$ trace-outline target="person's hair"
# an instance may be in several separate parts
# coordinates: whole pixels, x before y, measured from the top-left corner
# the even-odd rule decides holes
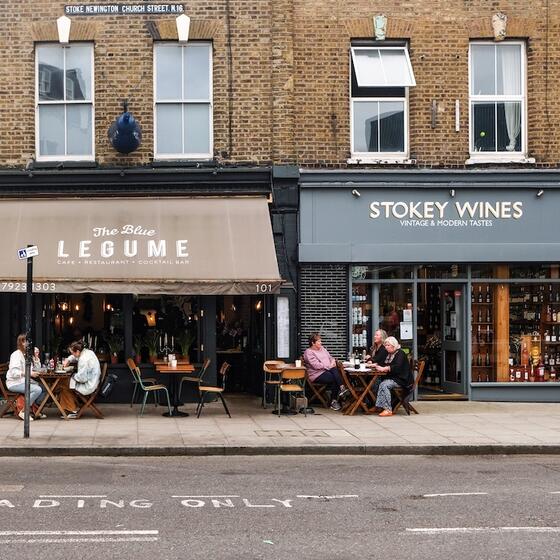
[[[20,351],[25,352],[26,346],[26,338],[27,338],[26,334],[23,333],[18,335],[17,340],[17,349],[22,350]]]
[[[81,341],[75,341],[70,344],[69,349],[72,353],[77,351],[81,352],[82,351],[84,347],[84,343]]]
[[[380,332],[382,341],[382,344],[385,344],[384,343],[388,337],[388,336],[387,332],[383,329],[380,328],[375,331],[376,332]]]
[[[397,350],[401,348],[401,347],[398,341],[395,337],[391,336],[390,336],[386,338],[384,342],[384,345],[389,344],[393,346]]]
[[[310,348],[317,340],[321,339],[321,335],[320,334],[315,332],[308,336],[308,344]]]

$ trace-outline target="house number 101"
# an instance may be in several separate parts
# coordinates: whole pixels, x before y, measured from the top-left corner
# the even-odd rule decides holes
[[[257,284],[256,287],[256,292],[259,293],[271,293],[272,291],[272,285],[270,284]]]

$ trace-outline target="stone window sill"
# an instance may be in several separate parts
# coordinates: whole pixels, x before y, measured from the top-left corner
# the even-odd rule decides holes
[[[478,156],[474,155],[465,161],[465,165],[490,164],[533,164],[536,162],[535,158],[528,157],[524,156],[494,156],[496,157],[488,156]]]

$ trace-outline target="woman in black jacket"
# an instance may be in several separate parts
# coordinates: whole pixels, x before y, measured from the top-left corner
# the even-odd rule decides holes
[[[395,337],[388,337],[383,344],[388,354],[382,364],[374,363],[373,367],[376,372],[384,374],[375,381],[372,390],[377,395],[376,402],[376,409],[380,412],[379,416],[392,416],[391,389],[399,387],[407,387],[413,384],[413,377],[407,355],[406,355]]]
[[[382,329],[377,329],[374,334],[373,343],[370,349],[370,355],[366,357],[368,365],[371,365],[372,363],[383,364],[388,354],[384,346],[384,343],[388,336],[386,331]]]

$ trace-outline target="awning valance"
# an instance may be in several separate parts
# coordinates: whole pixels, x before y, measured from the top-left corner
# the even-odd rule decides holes
[[[39,255],[34,258],[34,292],[49,291],[69,293],[208,294],[261,294],[277,292],[282,281],[279,275],[267,202],[265,197],[229,197],[225,198],[134,198],[37,200],[33,199],[8,200],[0,202],[0,235],[2,239],[0,254],[0,291],[25,291],[26,263],[18,258],[17,250],[29,245],[38,245]]]

